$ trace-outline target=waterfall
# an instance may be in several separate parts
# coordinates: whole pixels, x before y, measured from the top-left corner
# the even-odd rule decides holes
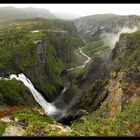
[[[62,112],[58,109],[52,104],[46,101],[43,97],[35,88],[31,82],[25,75],[21,73],[22,74],[15,75],[17,74],[12,74],[8,77],[10,78],[0,78],[0,79],[7,80],[11,80],[15,78],[16,80],[21,81],[23,82],[26,87],[28,87],[28,88],[31,92],[33,96],[36,101],[42,108],[47,115],[52,117],[56,119],[57,119],[56,116],[58,114]]]

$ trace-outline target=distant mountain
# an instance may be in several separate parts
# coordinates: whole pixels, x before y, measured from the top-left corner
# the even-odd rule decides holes
[[[120,16],[113,14],[98,14],[94,15],[91,15],[78,18],[74,20],[74,22],[79,32],[88,32],[92,31],[95,27],[100,26],[103,24],[104,24],[111,20],[118,18]]]
[[[99,24],[101,24],[111,19],[113,19],[117,17],[119,17],[119,15],[108,13],[110,14],[99,14],[84,16],[79,18],[79,19],[84,21],[85,20],[94,20]]]
[[[74,22],[78,31],[82,36],[86,38],[90,38],[92,36],[97,35],[101,35],[103,33],[115,33],[119,32],[122,28],[127,27],[131,28],[138,25],[140,22],[140,17],[136,15],[132,15],[124,16],[112,14],[98,14],[96,15],[86,16],[75,19]]]
[[[30,7],[24,8],[17,8],[13,7],[9,6],[11,7],[0,7],[0,19],[13,19],[17,18],[30,17],[36,17],[51,18],[55,18],[54,14],[52,14],[49,10],[40,8],[34,8]]]
[[[67,12],[57,12],[55,13],[54,13],[56,17],[56,18],[65,19],[75,19],[81,17],[80,15]]]

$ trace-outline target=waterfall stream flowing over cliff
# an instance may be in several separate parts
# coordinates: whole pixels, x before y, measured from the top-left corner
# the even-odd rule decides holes
[[[2,78],[0,79],[7,80],[11,80],[15,78],[16,80],[21,81],[22,81],[25,86],[28,87],[28,88],[31,92],[33,96],[36,101],[42,108],[47,115],[48,113],[48,115],[53,117],[54,116],[60,112],[60,110],[58,109],[52,104],[46,101],[43,97],[35,88],[31,82],[25,75],[21,73],[22,74],[15,75],[17,74],[12,74],[8,77],[10,78]]]

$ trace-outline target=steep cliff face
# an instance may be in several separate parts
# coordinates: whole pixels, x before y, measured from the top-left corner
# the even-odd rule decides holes
[[[119,17],[118,15],[110,14],[99,14],[95,15],[92,15],[79,18],[74,20],[74,22],[78,30],[78,32],[83,33],[93,33],[97,31],[101,25],[105,24],[107,22],[117,18],[118,17]]]
[[[74,34],[78,34],[77,31],[76,26],[73,24],[75,23],[70,20],[56,19],[51,19],[53,20],[49,20],[48,23],[49,25],[57,27],[62,29],[65,30],[69,31],[69,32]]]
[[[104,67],[104,76],[100,79],[94,82],[90,90],[84,93],[81,99],[81,108],[85,109],[90,112],[92,112],[91,114],[83,117],[78,121],[73,124],[72,123],[72,127],[79,132],[86,135],[90,135],[121,136],[139,136],[139,120],[140,112],[139,114],[140,102],[139,103],[140,95],[140,68],[139,70],[140,61],[139,57],[140,51],[140,32],[139,32],[121,34],[119,41],[115,46],[111,53],[110,57],[106,64],[106,67]]]
[[[116,109],[117,108],[121,108],[119,109],[120,111],[122,107],[123,108],[124,103],[129,100],[133,100],[139,97],[140,85],[140,81],[138,77],[140,76],[139,69],[140,62],[139,57],[140,48],[139,47],[139,38],[140,32],[134,32],[136,33],[126,34],[122,34],[119,41],[116,45],[114,49],[112,51],[110,58],[112,62],[112,65],[109,65],[112,67],[111,70],[112,77],[109,82],[109,90],[111,93],[109,97],[109,99],[112,98],[112,97],[115,99],[115,101],[109,101],[112,102],[112,103],[116,101]],[[114,94],[115,94],[120,97],[121,97],[120,100],[116,97],[116,98],[112,96],[114,96]],[[112,85],[115,84],[114,86]]]
[[[66,68],[67,66],[67,68],[71,66],[76,65],[76,59],[75,50],[79,47],[83,46],[84,44],[83,40],[76,34],[68,33],[70,32],[67,31],[63,32],[52,32],[48,34],[47,32],[47,37],[48,39],[54,47],[56,49],[57,55],[61,60],[65,66]]]
[[[85,45],[83,41],[79,36],[76,28],[73,22],[69,20],[55,19],[53,20],[49,20],[48,23],[49,25],[57,27],[59,29],[63,29],[63,31],[57,32],[49,32],[49,34],[47,34],[48,38],[51,42],[55,48],[57,52],[59,58],[63,61],[67,68],[67,66],[70,66],[75,65],[76,59],[77,59],[74,52],[78,48]]]
[[[50,41],[44,40],[46,41],[42,41],[39,43],[37,45],[32,51],[33,52],[28,55],[32,58],[34,58],[35,64],[23,70],[22,72],[26,74],[27,77],[32,81],[35,86],[43,95],[43,96],[47,98],[45,99],[52,100],[53,98],[59,91],[61,87],[62,83],[60,75],[63,68],[62,62],[59,59],[57,55],[57,53],[53,46],[48,42]],[[23,60],[24,62],[24,57]]]
[[[52,27],[49,23],[55,21],[40,19],[30,19],[26,21],[22,20],[16,21],[11,24],[7,24],[7,29],[5,25],[1,25],[1,43],[0,52],[1,56],[0,69],[0,76],[7,76],[13,73],[24,73],[33,83],[38,90],[41,91],[45,98],[50,101],[56,96],[62,88],[61,72],[68,67],[70,67],[74,62],[74,49],[79,47],[84,42],[78,37],[77,33],[69,32],[71,28],[71,21],[66,22],[62,21],[58,21],[56,27],[54,23]],[[59,24],[64,26],[63,28],[59,27],[58,29]],[[62,29],[66,26],[66,30]]]
[[[93,82],[93,86],[92,87],[89,91],[85,92],[82,99],[83,99],[83,108],[84,106],[84,100],[88,102],[92,109],[88,109],[90,110],[95,109],[100,103],[102,101],[107,97],[108,102],[110,102],[111,115],[112,114],[113,115],[115,111],[113,110],[120,110],[122,109],[125,102],[138,96],[139,96],[139,90],[140,82],[138,77],[140,76],[139,73],[139,63],[140,65],[139,54],[140,49],[139,46],[139,32],[134,32],[136,33],[127,33],[121,34],[119,41],[116,44],[110,55],[109,59],[106,62],[103,69],[102,70],[102,76],[100,76],[100,78]]]

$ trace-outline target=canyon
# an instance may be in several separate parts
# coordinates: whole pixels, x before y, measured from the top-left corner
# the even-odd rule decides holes
[[[135,15],[123,16],[112,14],[102,14],[82,17],[72,20],[65,20],[54,18],[44,18],[45,15],[42,10],[42,17],[35,17],[31,14],[32,18],[22,11],[22,17],[19,12],[19,18],[12,20],[7,18],[0,23],[0,104],[2,111],[6,108],[16,106],[20,108],[12,111],[11,110],[8,117],[25,129],[24,134],[29,136],[36,135],[46,136],[47,135],[55,135],[78,136],[126,136],[139,136],[139,115],[140,71],[140,58],[139,60],[140,44],[140,17]],[[1,118],[0,125],[4,127],[6,122],[2,122],[6,119]],[[62,130],[66,127],[66,131]],[[129,116],[130,114],[134,117]]]

